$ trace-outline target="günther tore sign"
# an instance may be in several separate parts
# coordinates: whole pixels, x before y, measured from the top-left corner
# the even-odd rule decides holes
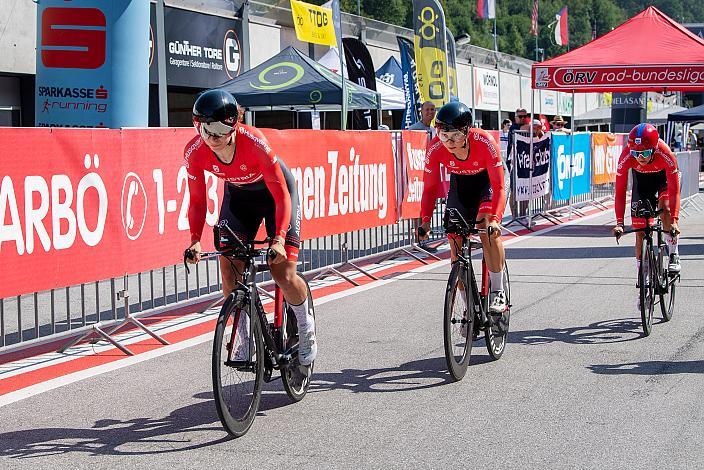
[[[243,52],[241,48],[242,21],[233,19],[199,13],[170,7],[166,7],[164,12],[165,32],[166,80],[168,85],[201,88],[210,88],[215,87],[238,76],[243,70]],[[157,65],[158,49],[152,37],[150,44],[149,83],[158,83],[158,74]],[[151,36],[156,36],[156,7],[152,4],[151,13]]]
[[[138,127],[148,125],[148,44],[149,4],[142,0],[112,0],[108,2],[95,0],[43,0],[38,3],[36,74],[35,124],[39,127]]]

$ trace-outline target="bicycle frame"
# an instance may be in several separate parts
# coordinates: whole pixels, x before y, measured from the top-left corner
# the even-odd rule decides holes
[[[250,319],[255,310],[259,319],[266,351],[267,369],[280,369],[291,362],[292,357],[297,353],[297,345],[286,351],[281,351],[274,336],[278,332],[283,335],[283,304],[284,300],[282,292],[279,287],[275,285],[274,306],[274,320],[273,325],[268,322],[256,283],[256,273],[268,271],[270,267],[265,263],[257,263],[253,261],[256,257],[266,255],[271,256],[270,251],[264,248],[256,250],[255,245],[268,244],[269,240],[253,240],[245,245],[227,226],[231,236],[238,246],[228,249],[201,253],[201,259],[217,257],[224,257],[230,261],[239,260],[245,262],[241,280],[237,279],[237,287],[231,296],[238,290],[245,293],[244,303],[249,306]],[[237,326],[241,314],[241,310],[234,316],[233,329],[228,350],[233,352]],[[241,366],[229,360],[229,365]],[[252,325],[250,320],[250,337],[252,337]]]

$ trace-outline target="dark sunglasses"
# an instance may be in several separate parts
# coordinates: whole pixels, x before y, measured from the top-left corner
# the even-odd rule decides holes
[[[645,159],[650,158],[653,153],[654,149],[648,149],[646,150],[641,151],[635,150],[630,150],[630,154],[634,157],[638,159]]]

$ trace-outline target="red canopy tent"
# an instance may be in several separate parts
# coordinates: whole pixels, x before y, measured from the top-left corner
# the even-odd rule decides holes
[[[610,32],[572,51],[532,66],[532,81],[534,89],[556,90],[566,92],[598,92],[693,91],[704,90],[704,40],[686,29],[651,5],[646,9]]]
[[[552,90],[572,93],[573,101],[571,123],[574,123],[574,93],[580,92],[584,93],[591,92],[704,91],[704,40],[695,35],[654,7],[650,6],[612,31],[572,51],[532,66],[532,90]],[[570,216],[572,212],[572,181],[570,177]],[[575,148],[573,131],[571,148]],[[573,166],[570,152],[570,169]],[[533,151],[531,146],[531,161],[533,161]]]

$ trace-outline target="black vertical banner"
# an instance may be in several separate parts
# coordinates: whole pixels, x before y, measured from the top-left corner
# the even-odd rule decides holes
[[[343,38],[343,45],[347,69],[348,79],[366,88],[376,91],[376,80],[375,71],[371,57],[367,48],[361,41],[355,38]],[[357,110],[353,112],[353,128],[359,130],[378,129],[378,115],[377,110]]]

